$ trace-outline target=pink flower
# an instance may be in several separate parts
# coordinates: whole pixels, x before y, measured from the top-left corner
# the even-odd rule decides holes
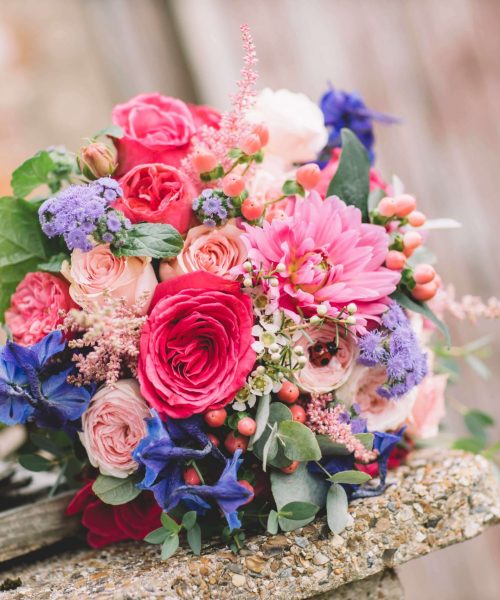
[[[417,397],[408,420],[408,433],[419,439],[435,437],[438,433],[438,425],[445,415],[445,392],[448,376],[445,374],[427,376],[418,387]]]
[[[206,271],[228,279],[230,270],[244,262],[247,254],[246,247],[241,238],[242,231],[234,225],[229,223],[219,228],[212,228],[201,225],[190,229],[186,238],[183,249],[173,262],[163,261],[160,267],[160,279],[164,281],[185,273],[196,271]]]
[[[68,311],[76,306],[70,296],[68,283],[58,277],[44,272],[28,273],[18,286],[11,298],[11,305],[5,314],[5,321],[12,334],[13,340],[17,343],[28,346],[40,341],[44,336],[53,330],[63,321],[59,311]]]
[[[145,419],[151,416],[148,406],[141,395],[138,383],[133,379],[126,379],[103,387],[94,395],[88,408],[82,417],[82,431],[79,435],[82,443],[86,450],[91,464],[100,470],[102,474],[120,478],[124,478],[135,471],[139,465],[132,459],[131,453],[146,434],[146,428]]]
[[[351,335],[339,337],[339,347],[334,353],[330,353],[325,345],[327,343],[335,343],[336,335],[335,328],[325,324],[320,328],[308,330],[307,335],[303,334],[295,343],[305,349],[305,356],[309,359],[305,366],[295,375],[298,386],[304,391],[314,394],[323,394],[336,389],[346,381],[350,374],[357,356],[357,346],[355,337]]]
[[[187,231],[192,214],[192,201],[196,193],[192,185],[179,170],[174,167],[161,164],[143,164],[131,169],[120,181],[120,185],[123,191],[123,196],[115,204],[115,208],[122,211],[133,223],[144,222],[170,224],[183,234]]]
[[[87,252],[76,249],[72,252],[71,264],[63,263],[62,273],[70,283],[70,294],[74,301],[82,307],[90,311],[97,306],[104,306],[106,297],[115,299],[124,298],[130,307],[144,300],[143,313],[147,311],[154,290],[157,284],[157,280],[151,263],[151,259],[146,257],[116,257],[106,245],[100,245]]]
[[[112,112],[112,122],[123,129],[125,135],[116,141],[118,152],[118,175],[122,175],[138,164],[159,162],[178,167],[190,150],[191,138],[199,127],[204,124],[213,126],[218,124],[217,111],[208,107],[189,106],[180,100],[153,93],[151,94],[141,94],[122,104],[116,105]]]
[[[356,326],[358,332],[363,332],[368,320],[377,321],[377,317],[387,308],[388,297],[395,289],[401,274],[383,267],[388,248],[389,238],[383,227],[362,223],[360,210],[334,197],[323,200],[314,191],[304,200],[298,200],[290,217],[265,223],[262,228],[247,226],[243,237],[248,247],[248,254],[254,265],[267,273],[273,271],[280,262],[287,268],[276,276],[279,282],[280,304],[283,309],[295,312],[298,306],[308,314],[315,313],[318,305],[324,303],[329,307],[329,315],[334,316],[349,303],[353,302],[357,305]]]
[[[251,333],[253,322],[251,299],[241,292],[239,284],[204,271],[196,271],[159,284],[155,293],[149,315],[141,334],[138,373],[142,393],[148,403],[160,413],[175,418],[183,418],[228,404],[242,387],[255,362],[255,353],[251,347],[253,340]]]
[[[367,367],[360,365],[356,365],[346,383],[336,390],[336,398],[349,407],[357,403],[360,409],[360,417],[367,419],[367,426],[370,431],[384,431],[396,429],[403,424],[408,417],[414,404],[418,388],[413,388],[408,394],[396,400],[384,398],[378,394],[377,390],[387,379],[385,367]]]

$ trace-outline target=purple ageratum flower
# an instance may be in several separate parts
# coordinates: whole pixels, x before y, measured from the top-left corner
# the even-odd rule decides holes
[[[391,124],[399,122],[396,118],[370,110],[366,105],[360,95],[356,93],[350,93],[331,87],[320,99],[320,106],[324,116],[325,125],[329,130],[328,147],[341,147],[341,128],[348,128],[354,132],[368,152],[371,163],[374,159],[373,147],[374,143],[373,122],[377,121],[384,124]]]
[[[387,381],[377,390],[380,395],[386,398],[397,398],[406,394],[414,387],[420,383],[427,374],[428,370],[426,354],[421,350],[417,337],[411,326],[409,319],[398,304],[392,303],[388,310],[382,315],[382,327],[378,330],[371,332],[360,338],[359,343],[360,352],[358,361],[362,364],[372,367],[379,365],[385,366],[387,374]]]
[[[215,220],[210,218],[207,218],[203,220],[203,224],[208,227],[213,228],[217,227],[216,226],[216,224]]]
[[[205,199],[201,210],[204,214],[209,215],[213,215],[217,213],[222,207],[221,200],[214,196]]]

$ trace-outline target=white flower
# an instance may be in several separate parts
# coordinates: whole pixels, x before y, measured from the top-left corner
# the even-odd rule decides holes
[[[322,112],[318,106],[304,94],[292,92],[286,89],[274,91],[266,87],[257,97],[255,105],[248,113],[248,118],[253,122],[263,122],[269,129],[269,142],[266,148],[266,154],[278,156],[283,159],[286,168],[295,163],[314,161],[319,151],[327,144],[328,134],[324,124],[324,118]]]

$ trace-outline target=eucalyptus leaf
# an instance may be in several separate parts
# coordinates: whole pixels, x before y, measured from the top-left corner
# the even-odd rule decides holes
[[[187,540],[190,547],[192,551],[195,555],[200,555],[201,551],[201,529],[198,523],[195,523],[191,528],[187,530]]]
[[[55,170],[56,165],[47,151],[41,151],[34,156],[27,160],[12,173],[11,186],[16,197],[20,198],[24,198],[40,185],[48,184],[50,173]]]
[[[256,424],[256,431],[250,439],[248,448],[251,450],[253,446],[253,444],[259,440],[266,428],[269,417],[270,409],[271,398],[270,394],[264,394],[260,399],[258,404],[255,418]]]
[[[172,556],[175,553],[179,546],[179,537],[176,533],[171,533],[165,540],[162,545],[161,556],[162,560],[166,560]]]
[[[144,539],[147,543],[154,544],[162,544],[169,535],[171,535],[169,531],[162,527],[160,527],[149,533]]]
[[[123,245],[113,250],[114,254],[119,257],[126,256],[145,256],[158,259],[165,258],[172,258],[178,255],[183,247],[183,239],[177,230],[170,225],[166,224],[152,223],[139,223],[131,227],[128,231]]]
[[[347,495],[343,487],[337,483],[333,483],[328,492],[326,501],[327,519],[328,526],[333,533],[341,533],[347,524],[348,520],[348,500]]]
[[[275,535],[278,533],[278,514],[275,510],[271,510],[268,516],[267,525],[267,530],[270,534]]]
[[[294,501],[287,504],[280,509],[278,513],[278,517],[285,517],[292,520],[303,520],[308,519],[313,517],[317,514],[319,507],[313,503],[307,502]]]
[[[278,426],[276,422],[272,428],[269,436],[264,446],[262,456],[262,468],[265,473],[267,465],[269,460],[271,461],[276,458],[279,450],[277,434]]]
[[[341,130],[342,148],[339,164],[337,170],[328,187],[327,196],[337,196],[347,204],[355,206],[361,211],[363,222],[369,222],[368,207],[370,169],[370,162],[366,150],[356,136],[351,130],[345,128]]]
[[[302,461],[319,460],[321,457],[321,451],[315,436],[313,432],[308,427],[301,423],[294,421],[284,421],[279,425],[278,432],[279,439],[283,441],[285,445],[284,452],[286,457],[293,461]]]
[[[344,470],[336,473],[329,478],[331,482],[335,483],[344,484],[359,485],[364,483],[370,480],[371,476],[361,471],[355,470]]]
[[[292,414],[289,408],[285,404],[278,402],[274,402],[270,404],[268,421],[264,430],[260,438],[255,443],[253,449],[254,454],[261,460],[263,460],[263,454],[265,445],[268,439],[274,424],[292,420]],[[284,455],[283,447],[279,444],[277,454],[271,461],[268,455],[268,464],[277,468],[282,468],[290,465],[291,461]]]
[[[107,504],[114,505],[120,505],[128,503],[137,497],[142,491],[136,487],[136,478],[132,476],[125,478],[118,478],[100,474],[97,478],[92,487],[93,492],[98,496],[100,500]]]

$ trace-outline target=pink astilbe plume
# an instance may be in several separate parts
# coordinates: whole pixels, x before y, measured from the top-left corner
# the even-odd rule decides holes
[[[350,453],[354,453],[355,458],[358,462],[367,463],[376,459],[378,455],[377,451],[368,450],[359,439],[355,437],[351,430],[351,425],[345,420],[345,407],[339,403],[334,408],[329,408],[328,405],[333,399],[332,394],[325,394],[315,395],[313,394],[306,407],[307,425],[311,430],[320,435],[326,435],[335,443],[344,445]]]
[[[60,328],[70,335],[78,335],[74,339],[70,339],[68,343],[69,348],[90,350],[83,353],[75,353],[73,357],[78,374],[70,377],[70,383],[81,385],[104,382],[108,384],[115,383],[118,379],[132,375],[136,376],[139,351],[139,342],[141,329],[147,317],[142,315],[146,298],[142,299],[135,305],[129,306],[124,299],[115,300],[109,297],[105,299],[104,306],[91,313],[77,310],[73,310],[67,313]]]
[[[231,109],[223,114],[218,129],[208,126],[201,127],[192,140],[193,151],[183,160],[182,165],[184,171],[198,183],[199,177],[192,167],[192,157],[198,150],[209,150],[214,153],[218,161],[226,168],[229,164],[230,160],[227,154],[229,150],[236,147],[240,138],[250,131],[252,125],[245,119],[248,111],[254,104],[256,95],[255,86],[258,76],[255,67],[257,63],[256,49],[248,25],[240,26],[244,55],[240,81],[237,82],[238,92],[231,96]]]
[[[456,318],[462,320],[467,319],[474,323],[480,318],[495,319],[500,318],[500,300],[495,297],[490,297],[485,303],[479,296],[465,295],[458,301],[455,296],[455,291],[453,286],[449,286],[445,289],[440,290],[433,303],[435,303],[438,310],[447,310]]]

